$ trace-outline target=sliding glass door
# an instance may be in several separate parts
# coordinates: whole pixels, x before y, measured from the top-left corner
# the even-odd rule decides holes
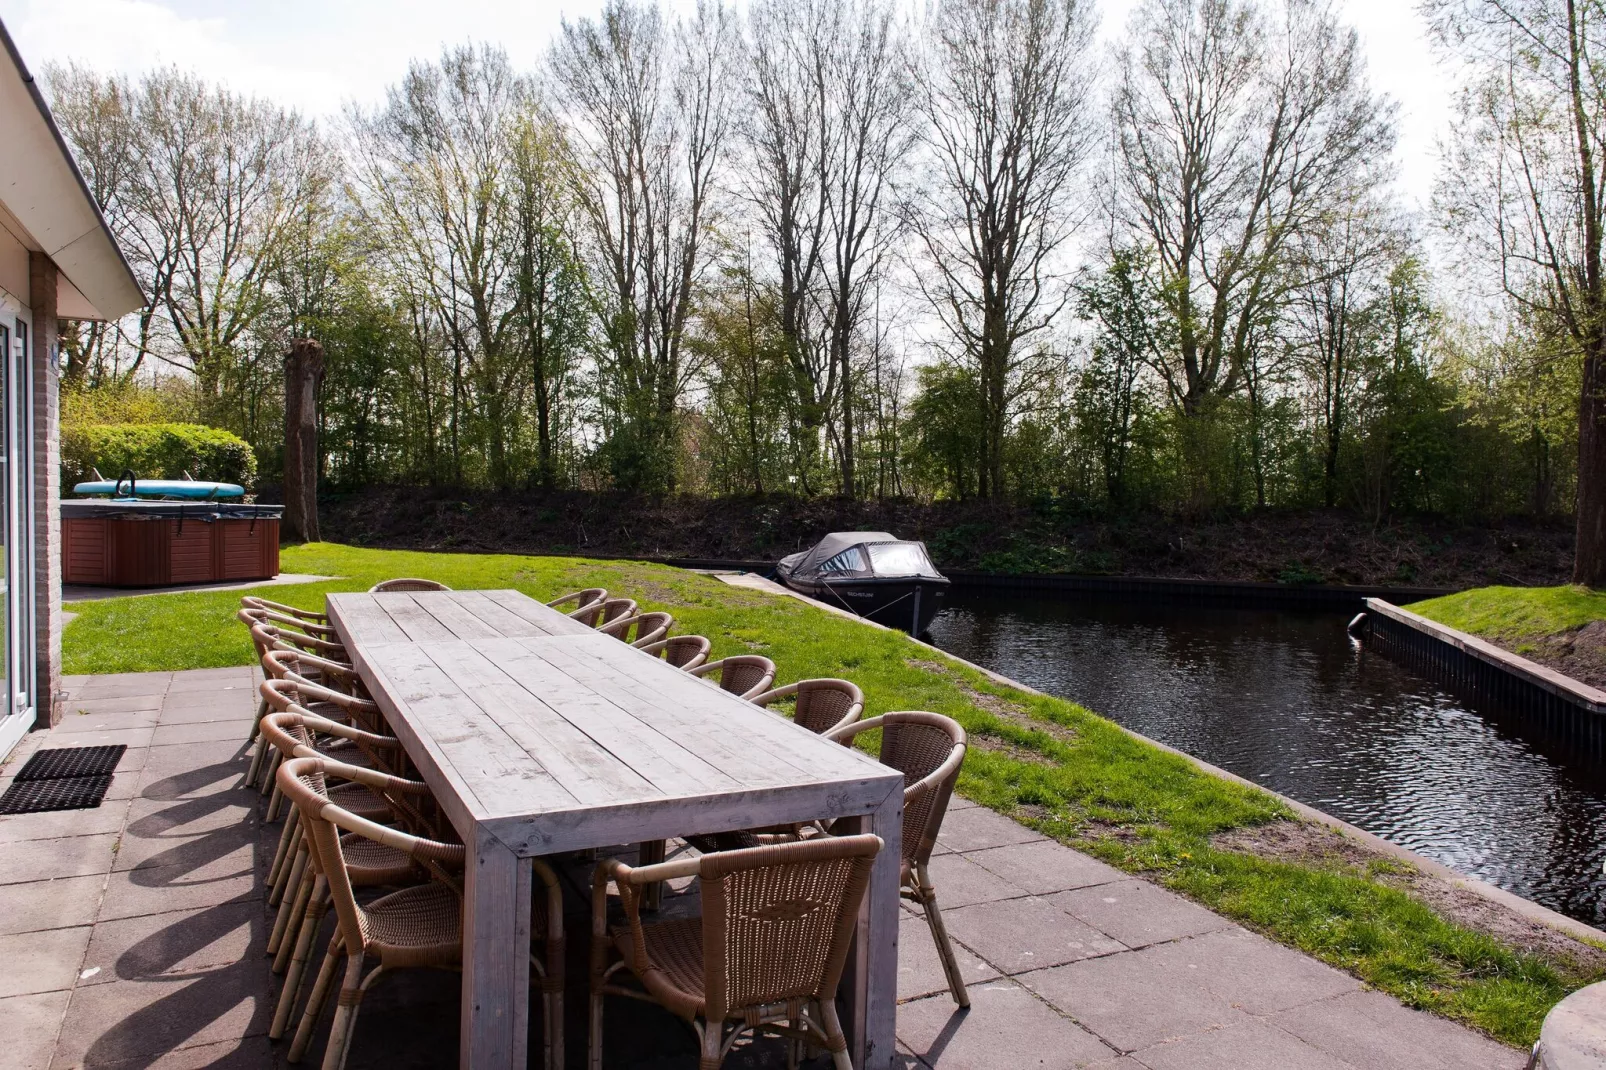
[[[35,712],[34,659],[33,643],[36,606],[34,594],[32,533],[33,523],[32,375],[26,323],[20,318],[11,324],[0,321],[0,432],[0,582],[3,586],[3,618],[0,623],[4,652],[0,697],[0,756],[4,756],[33,724]]]

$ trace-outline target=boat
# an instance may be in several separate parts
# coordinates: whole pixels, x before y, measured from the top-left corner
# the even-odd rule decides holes
[[[950,581],[936,570],[923,543],[899,539],[888,532],[833,532],[810,549],[783,558],[775,567],[776,576],[788,587],[817,600],[889,626],[901,628],[917,636],[924,632],[938,611]]]

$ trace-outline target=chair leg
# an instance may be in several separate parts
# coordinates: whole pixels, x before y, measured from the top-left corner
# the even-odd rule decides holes
[[[276,974],[285,972],[292,958],[293,951],[299,942],[300,933],[317,908],[316,898],[322,877],[309,867],[305,873],[286,926],[277,945],[272,970]]]
[[[252,761],[245,778],[244,785],[254,786],[261,772],[269,745],[260,732],[261,722],[267,711],[267,704],[265,698],[259,698],[256,714],[248,740],[255,743]]]
[[[267,760],[260,789],[260,795],[268,795],[276,790],[276,771],[282,759],[282,755],[275,747]]]
[[[293,944],[299,925],[299,920],[306,907],[307,897],[310,893],[315,875],[310,866],[303,866],[292,892],[288,892],[282,899],[267,945],[267,952],[274,957],[274,973],[283,972],[286,959],[281,956],[281,950],[288,944]]]
[[[853,1070],[852,1062],[847,1050],[847,1044],[833,1000],[820,1000],[816,1003],[819,1009],[822,1028],[826,1035],[827,1046],[832,1054],[834,1070]]]
[[[288,865],[282,865],[270,889],[267,902],[271,906],[278,906],[282,901],[288,889],[294,888],[307,862],[309,849],[304,836],[296,838],[295,852]]]
[[[564,1038],[564,995],[560,984],[557,990],[550,995],[550,1015],[549,1030],[552,1037],[552,1055],[551,1070],[564,1070],[565,1057]]]
[[[327,898],[327,884],[323,875],[318,875],[315,880],[313,891],[295,943],[294,953],[286,972],[279,1003],[268,1036],[273,1040],[281,1039],[288,1025],[293,1008],[297,1002],[311,948],[319,932]]]
[[[962,1008],[969,1008],[970,1001],[953,948],[938,906],[935,889],[929,882],[925,867],[921,865],[914,874],[917,884],[917,894],[945,971],[953,999]]]
[[[604,1003],[604,993],[594,984],[590,993],[589,1019],[588,1058],[588,1070],[602,1070],[603,1019]]]
[[[291,1063],[298,1063],[306,1052],[327,999],[333,987],[334,974],[340,960],[345,954],[343,943],[338,935],[330,943],[286,1059]]]
[[[662,840],[642,842],[638,847],[638,866],[645,866],[661,863],[666,858],[666,843]],[[656,911],[660,908],[663,894],[663,882],[657,881],[644,886],[641,891],[641,909]]]
[[[344,981],[338,994],[335,1012],[326,1046],[322,1070],[343,1070],[349,1050],[351,1038],[358,1010],[367,986],[362,976],[363,956],[359,953],[348,957]]]
[[[701,1049],[698,1066],[700,1070],[720,1070],[722,1060],[721,1056],[722,1024],[704,1020],[700,1033]]]
[[[285,820],[275,855],[266,878],[267,885],[271,888],[276,882],[282,866],[290,856],[292,846],[297,843],[297,834],[299,827],[299,811],[292,807]]]

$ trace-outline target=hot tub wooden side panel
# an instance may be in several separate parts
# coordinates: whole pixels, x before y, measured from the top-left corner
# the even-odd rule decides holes
[[[212,522],[166,519],[68,518],[62,521],[63,578],[65,583],[117,587],[146,587],[237,580],[274,578],[279,570],[279,519],[224,519]]]

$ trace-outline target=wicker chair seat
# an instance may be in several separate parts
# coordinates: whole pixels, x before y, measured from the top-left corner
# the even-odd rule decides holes
[[[364,819],[378,823],[387,823],[394,818],[393,810],[384,798],[365,785],[350,783],[341,783],[327,786],[326,793],[329,800],[342,808]]]
[[[416,883],[424,877],[423,872],[404,851],[365,838],[355,833],[341,836],[342,853],[352,885],[368,887]]]
[[[613,942],[617,951],[650,994],[672,1012],[688,1019],[696,1018],[705,1012],[702,918],[692,917],[642,925],[641,931],[653,969],[648,969],[637,959],[634,939],[629,926],[617,926],[612,929]]]
[[[433,882],[401,890],[376,900],[361,910],[365,953],[378,954],[386,968],[447,967],[461,963],[461,901],[456,892],[444,884]]]

